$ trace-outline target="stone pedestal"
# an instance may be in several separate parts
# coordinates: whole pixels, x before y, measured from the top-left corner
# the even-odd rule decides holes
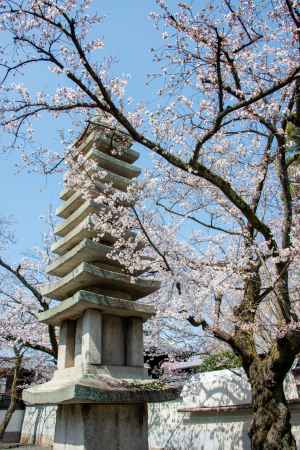
[[[122,449],[139,450],[148,450],[148,428],[147,405],[143,404],[119,405],[62,405],[58,407],[56,423],[54,450],[118,450]]]
[[[47,383],[29,388],[23,392],[24,401],[35,404],[58,404],[54,450],[147,450],[147,403],[174,399],[178,392],[148,380],[143,358],[143,323],[155,313],[152,306],[138,303],[139,299],[156,291],[160,285],[158,281],[142,277],[132,277],[109,256],[113,245],[113,238],[106,235],[96,242],[92,239],[98,235],[91,225],[91,215],[98,209],[93,200],[86,200],[77,192],[66,190],[60,195],[64,203],[56,213],[65,220],[54,231],[60,238],[51,248],[58,256],[46,271],[60,280],[44,286],[40,290],[43,295],[60,301],[59,305],[39,315],[43,323],[60,327],[60,335],[57,368],[52,380]],[[113,189],[126,191],[131,179],[139,175],[140,171],[133,163],[139,154],[131,149],[129,139],[122,153],[114,151],[115,138],[111,141],[101,127],[88,130],[77,146],[77,151],[86,161],[93,160],[108,174],[104,178],[111,183]]]

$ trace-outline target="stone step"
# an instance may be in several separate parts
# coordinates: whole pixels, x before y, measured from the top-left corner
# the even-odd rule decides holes
[[[112,246],[110,246],[87,239],[85,239],[82,241],[63,256],[57,259],[51,264],[47,267],[46,272],[50,275],[61,277],[72,271],[76,267],[82,262],[101,262],[115,265],[119,265],[118,262],[113,260],[107,256],[112,250]]]
[[[56,282],[41,286],[40,291],[43,296],[59,300],[63,300],[74,294],[78,290],[91,288],[103,291],[115,296],[118,298],[122,298],[121,292],[128,295],[130,300],[136,300],[152,293],[159,289],[160,285],[159,281],[140,278],[133,278],[127,275],[102,269],[90,264],[83,262],[62,279]]]
[[[109,171],[117,175],[130,179],[132,179],[139,176],[142,170],[138,167],[117,159],[117,158],[106,154],[99,150],[95,148],[91,148],[87,154],[85,158],[95,161],[98,165],[100,167],[105,170]]]
[[[39,321],[51,325],[57,326],[65,320],[76,320],[82,316],[84,311],[88,309],[94,309],[99,310],[105,314],[109,314],[120,317],[135,317],[142,318],[144,322],[155,314],[155,310],[153,306],[141,304],[136,302],[115,298],[80,290],[76,294],[61,302],[56,306],[40,314],[39,315]]]

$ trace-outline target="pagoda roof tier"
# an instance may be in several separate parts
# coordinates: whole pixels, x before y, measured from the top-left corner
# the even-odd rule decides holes
[[[160,286],[160,282],[138,277],[134,278],[128,275],[103,269],[88,263],[83,262],[67,275],[57,282],[52,283],[41,286],[40,291],[43,296],[59,300],[63,300],[74,294],[78,290],[88,288],[106,291],[107,290],[116,292],[116,296],[119,297],[119,293],[120,291],[128,294],[131,300],[136,300],[146,296],[158,290]]]
[[[105,185],[103,184],[112,184],[112,187],[115,189],[126,192],[131,180],[127,178],[117,175],[108,171],[107,172],[105,176],[105,177],[100,180],[95,179],[95,185],[96,189],[98,189],[102,192]],[[74,193],[75,192],[71,189],[65,189],[64,191],[60,193],[60,199],[67,201]]]
[[[92,224],[91,218],[89,216],[80,223],[62,239],[60,239],[52,244],[51,249],[52,252],[61,255],[65,254],[69,250],[77,245],[83,239],[95,237],[96,231],[91,228]]]
[[[56,215],[61,218],[66,219],[82,205],[86,200],[83,196],[81,190],[77,191],[69,191],[66,199],[61,206],[56,209]],[[107,184],[95,181],[90,187],[91,198],[95,198],[101,193],[105,192],[105,189],[107,189]],[[112,193],[116,192],[117,190],[125,192],[127,190],[128,184],[127,184],[125,189],[119,189],[112,187],[110,189]]]
[[[82,195],[80,191],[76,191],[78,192],[72,193],[72,194],[63,204],[56,209],[56,216],[66,219],[68,217],[75,211],[83,204],[85,200]]]
[[[104,152],[111,155],[116,158],[129,163],[134,163],[139,157],[139,153],[131,148],[132,142],[128,135],[127,144],[119,143],[115,140],[107,137],[103,134],[103,130],[101,131],[96,129],[91,131],[86,136],[84,140],[76,149],[77,152],[84,154],[88,152],[92,146],[98,147]],[[120,147],[122,149],[120,152]]]
[[[63,237],[67,235],[70,232],[79,224],[86,218],[90,215],[97,212],[97,209],[99,209],[99,205],[95,201],[91,200],[87,200],[76,210],[65,220],[60,224],[55,227],[54,232],[57,235]]]
[[[153,306],[142,304],[128,300],[119,299],[82,290],[80,290],[74,295],[49,310],[39,314],[39,321],[49,325],[59,326],[64,320],[76,320],[81,317],[84,312],[88,309],[93,309],[101,311],[104,314],[108,314],[123,317],[135,317],[143,319],[144,322],[156,314]]]
[[[51,249],[52,252],[58,255],[63,255],[80,242],[84,239],[90,239],[96,237],[97,231],[92,229],[91,217],[89,216],[85,219],[71,231],[62,239],[60,239],[52,244]],[[101,243],[106,243],[109,245],[113,244],[116,240],[116,238],[108,234],[104,234],[104,235],[101,239]],[[128,239],[133,238],[137,235],[133,232],[129,232],[127,238]]]
[[[110,146],[106,149],[105,146],[106,141],[104,137],[100,135],[97,135],[95,141],[95,147],[98,148],[98,147],[103,151],[107,152],[110,155],[114,157],[130,164],[133,164],[139,158],[140,154],[132,148],[127,148],[129,149],[120,151],[119,148],[115,149]]]
[[[47,267],[46,272],[51,275],[62,277],[71,271],[76,267],[82,262],[92,262],[96,261],[98,262],[109,263],[118,266],[119,264],[117,261],[113,260],[107,256],[113,249],[111,246],[107,245],[87,239],[85,239],[61,257],[57,258],[56,260]]]
[[[101,169],[107,170],[114,174],[130,179],[140,176],[141,170],[139,167],[132,165],[124,161],[122,161],[113,156],[108,155],[97,149],[93,147],[87,154],[86,157],[87,160],[94,160],[98,165]]]
[[[90,239],[84,239],[78,244],[62,256],[56,259],[47,267],[46,272],[50,275],[62,277],[71,271],[82,262],[94,262],[108,264],[121,271],[121,264],[116,260],[107,255],[113,250],[112,244],[108,245],[102,242],[94,241]],[[150,262],[154,260],[149,256],[144,256],[142,260]],[[139,270],[137,274],[133,275],[140,275],[150,269],[147,267],[143,270]]]
[[[63,255],[78,244],[82,240],[91,238],[96,237],[97,231],[92,229],[92,224],[91,217],[89,216],[81,222],[71,231],[62,239],[60,239],[51,246],[51,251],[59,255]],[[113,244],[117,239],[107,233],[101,239],[101,243],[106,243],[109,245]],[[128,232],[127,239],[132,239],[137,235],[133,232]]]

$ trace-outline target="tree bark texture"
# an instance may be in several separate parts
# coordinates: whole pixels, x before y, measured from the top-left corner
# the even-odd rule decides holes
[[[297,450],[296,443],[291,430],[290,414],[284,391],[283,384],[284,377],[278,376],[279,374],[265,368],[255,366],[251,368],[249,379],[252,387],[253,419],[249,435],[251,440],[251,446],[252,450]]]

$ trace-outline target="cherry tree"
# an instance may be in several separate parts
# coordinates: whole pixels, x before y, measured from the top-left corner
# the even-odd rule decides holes
[[[52,227],[43,237],[44,245],[43,249],[35,248],[31,257],[25,257],[17,264],[13,264],[4,257],[3,254],[8,254],[14,239],[11,229],[11,222],[6,219],[2,219],[1,223],[4,229],[2,234],[0,230],[0,247],[1,251],[0,260],[0,334],[1,347],[5,351],[13,350],[17,357],[23,354],[24,350],[36,351],[50,360],[56,361],[58,344],[56,331],[54,327],[41,324],[37,321],[37,317],[40,312],[48,310],[52,303],[47,299],[43,298],[39,291],[39,284],[49,281],[45,273],[45,268],[51,259],[51,253],[49,249],[50,242],[52,239]],[[37,356],[36,360],[42,360]]]
[[[0,269],[1,273],[0,280],[1,315],[0,324],[0,330],[1,340],[11,345],[15,342],[21,342],[27,348],[40,351],[53,358],[57,358],[57,336],[54,328],[44,326],[37,321],[37,316],[41,312],[49,309],[49,302],[40,295],[37,285],[46,278],[39,274],[36,261],[23,260],[17,267],[10,265],[0,257]]]
[[[45,359],[36,354],[33,356],[30,352],[29,348],[20,340],[16,340],[13,342],[8,342],[0,336],[1,349],[0,362],[0,368],[8,375],[12,375],[11,380],[5,393],[5,395],[9,396],[9,405],[0,423],[0,438],[1,440],[5,439],[5,433],[9,424],[12,419],[16,409],[18,402],[21,398],[23,389],[27,387],[29,383],[41,383],[47,381],[51,375],[52,369]]]
[[[1,348],[0,365],[5,367],[8,359],[14,364],[12,384],[9,391],[10,401],[8,408],[0,424],[0,439],[2,439],[17,407],[17,401],[20,396],[20,390],[26,386],[20,386],[20,376],[23,369],[30,370],[34,376],[30,381],[39,383],[49,379],[53,370],[57,354],[57,341],[56,332],[54,328],[44,326],[37,321],[37,313],[49,309],[49,304],[43,299],[38,290],[37,285],[44,277],[43,272],[46,253],[48,258],[48,253],[39,251],[35,258],[22,260],[18,266],[9,263],[0,255],[0,344]],[[0,244],[1,252],[7,251],[12,243],[11,222],[6,219],[1,219]]]
[[[297,190],[293,189],[300,154],[297,130],[300,125],[300,11],[296,0],[254,2],[249,0],[207,2],[198,10],[190,3],[178,3],[176,10],[171,10],[164,0],[157,0],[157,9],[151,15],[165,45],[153,54],[159,70],[148,79],[160,84],[155,109],[126,98],[125,88],[128,80],[110,75],[111,59],[101,59],[102,40],[90,35],[92,27],[101,25],[103,18],[95,13],[89,2],[78,0],[1,0],[0,27],[6,39],[2,50],[2,76],[0,107],[1,125],[12,135],[14,148],[25,139],[32,145],[36,120],[45,112],[59,118],[67,114],[74,123],[73,131],[84,124],[85,136],[95,128],[103,134],[108,130],[117,136],[117,151],[122,152],[130,140],[143,147],[152,156],[152,165],[141,182],[135,183],[126,194],[116,193],[109,184],[94,194],[100,205],[106,200],[101,212],[111,210],[111,214],[94,218],[99,231],[117,235],[115,257],[132,273],[147,269],[147,256],[152,257],[151,268],[160,274],[165,290],[160,299],[159,313],[175,320],[185,320],[202,334],[218,340],[232,349],[240,358],[252,389],[253,417],[250,434],[253,449],[297,449],[291,430],[290,415],[282,384],[299,351],[300,337],[299,312],[299,220],[297,216]],[[24,154],[27,161],[51,159],[50,172],[66,157],[70,165],[66,182],[81,187],[83,195],[89,195],[93,168],[79,169],[78,165],[86,164],[76,152],[76,147],[60,157],[38,147],[33,155]],[[35,92],[19,81],[20,74],[41,65],[49,67],[49,77],[56,77],[60,84],[55,93]],[[128,239],[128,232],[134,228],[141,231],[135,239]]]

